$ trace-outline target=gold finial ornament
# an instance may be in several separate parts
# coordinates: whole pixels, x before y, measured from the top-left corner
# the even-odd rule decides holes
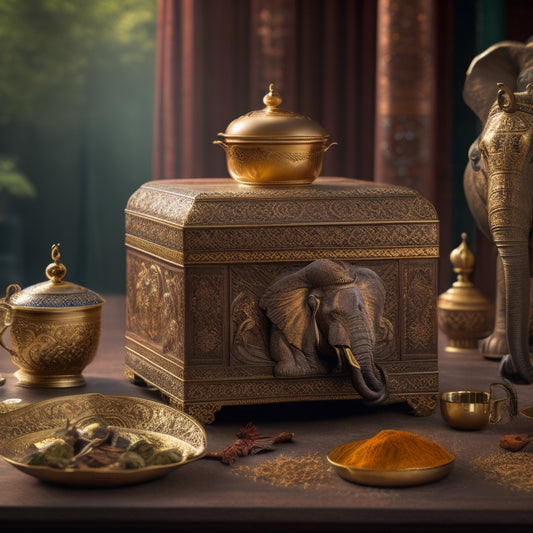
[[[52,245],[51,257],[54,262],[48,265],[45,272],[48,279],[52,281],[52,283],[56,284],[61,282],[65,276],[67,271],[66,267],[60,262],[61,255],[59,249],[60,243],[59,243]]]
[[[276,108],[282,103],[282,99],[279,94],[274,92],[274,85],[272,82],[269,86],[269,92],[263,97],[263,102],[267,108]]]
[[[475,261],[474,255],[467,245],[467,233],[461,233],[462,243],[450,253],[450,260],[454,271],[457,275],[457,279],[447,291],[438,296],[438,322],[439,328],[448,338],[449,343],[445,350],[449,352],[466,351],[478,351],[478,340],[490,334],[494,312],[492,303],[477,289],[469,278],[474,269]]]

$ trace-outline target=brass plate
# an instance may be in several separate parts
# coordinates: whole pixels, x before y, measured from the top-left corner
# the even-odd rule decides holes
[[[452,469],[455,459],[436,467],[422,468],[415,468],[399,470],[380,470],[353,468],[336,462],[335,460],[339,452],[344,445],[335,448],[328,453],[327,458],[335,471],[339,476],[348,481],[363,485],[387,487],[400,487],[418,485],[429,483],[439,480],[449,474]]]
[[[179,467],[205,455],[207,440],[205,432],[200,423],[185,413],[158,402],[125,396],[108,396],[97,393],[62,397],[35,403],[0,415],[0,456],[21,471],[43,481],[75,486],[92,487],[110,487],[128,485],[147,481],[162,477]],[[119,433],[127,438],[138,437],[147,437],[163,448],[176,447],[183,451],[184,458],[181,462],[167,465],[155,465],[133,470],[119,470],[111,468],[77,468],[57,469],[49,467],[28,465],[20,461],[30,445],[41,440],[60,428],[64,428],[68,419],[72,423],[83,425],[102,419],[108,424],[125,429]]]

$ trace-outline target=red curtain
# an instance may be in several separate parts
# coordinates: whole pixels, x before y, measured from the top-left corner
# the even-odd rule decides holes
[[[322,175],[337,175],[372,180],[374,115],[376,1],[371,0],[159,0],[153,174],[153,179],[227,176],[224,151],[212,143],[232,120],[252,110],[263,108],[262,100],[270,82],[274,83],[283,100],[280,107],[309,116],[322,125],[339,145],[325,153]]]

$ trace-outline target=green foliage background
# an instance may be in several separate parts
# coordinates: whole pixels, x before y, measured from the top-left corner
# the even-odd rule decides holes
[[[125,264],[124,235],[124,209],[131,194],[143,183],[151,179],[153,100],[155,54],[156,0],[0,0],[0,155],[16,160],[18,170],[27,177],[37,190],[35,198],[9,198],[9,223],[4,212],[0,216],[0,284],[17,282],[23,286],[46,280],[44,270],[50,259],[50,250],[53,243],[61,243],[62,260],[68,268],[67,279],[100,292],[123,292]]]

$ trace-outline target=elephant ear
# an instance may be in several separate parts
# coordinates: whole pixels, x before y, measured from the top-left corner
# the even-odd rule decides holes
[[[284,334],[288,342],[306,353],[306,348],[309,342],[315,338],[309,334],[309,326],[312,322],[311,311],[307,303],[310,288],[301,270],[294,273],[283,275],[272,283],[265,291],[259,301],[259,305],[265,312],[270,321],[278,327]]]
[[[463,98],[465,102],[480,119],[484,124],[492,105],[496,99],[498,88],[496,84],[501,82],[514,92],[525,90],[526,85],[533,80],[533,45],[515,41],[502,41],[491,46],[473,59],[467,71],[463,92]]]
[[[312,289],[340,285],[348,283],[353,283],[354,279],[347,264],[327,259],[318,259],[308,264],[295,272],[281,275],[266,289],[259,302],[259,306],[266,312],[268,319],[282,331],[289,343],[308,354],[314,353],[316,349],[316,336],[313,315],[308,303],[308,297]]]

